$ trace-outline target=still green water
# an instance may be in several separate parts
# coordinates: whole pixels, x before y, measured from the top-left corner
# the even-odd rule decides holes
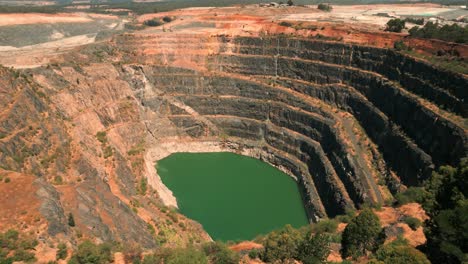
[[[186,216],[199,222],[214,240],[245,240],[252,239],[260,234],[264,234],[289,224],[295,227],[300,227],[308,223],[305,211],[296,182],[291,177],[268,164],[256,159],[231,153],[221,152],[219,153],[179,153],[173,154],[159,161],[157,165],[157,170],[163,182],[173,193],[177,200],[180,211]]]

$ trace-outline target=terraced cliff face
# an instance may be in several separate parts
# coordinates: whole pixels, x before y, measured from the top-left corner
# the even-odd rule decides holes
[[[468,81],[466,77],[438,70],[428,65],[389,50],[340,43],[290,38],[280,36],[250,37],[145,31],[140,33],[119,35],[108,43],[87,47],[64,56],[63,62],[19,73],[3,69],[1,77],[8,83],[22,82],[15,89],[7,88],[1,122],[0,161],[6,170],[38,175],[38,180],[52,194],[43,200],[43,213],[49,225],[49,233],[68,232],[51,228],[55,222],[63,223],[67,212],[73,212],[78,224],[86,233],[104,239],[134,240],[148,247],[155,246],[149,230],[144,227],[145,222],[155,226],[157,230],[164,230],[164,214],[157,208],[158,201],[175,205],[175,199],[158,178],[153,162],[174,151],[232,151],[262,159],[286,171],[298,180],[310,221],[342,213],[348,208],[357,208],[366,203],[374,204],[383,203],[405,186],[416,185],[430,175],[435,166],[455,163],[465,156],[468,148],[466,129],[466,105]],[[142,193],[138,186],[145,176],[156,192]],[[65,185],[52,185],[58,176],[64,179]],[[139,201],[140,207],[134,211],[135,199]],[[200,230],[195,223],[190,231]],[[30,149],[19,159],[16,155]]]

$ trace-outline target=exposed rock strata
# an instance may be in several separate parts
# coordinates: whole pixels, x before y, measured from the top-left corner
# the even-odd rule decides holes
[[[118,36],[105,46],[91,46],[65,56],[65,60],[74,62],[24,71],[24,77],[2,67],[0,76],[5,91],[0,99],[3,106],[0,122],[0,161],[7,170],[31,173],[52,183],[60,175],[68,186],[47,185],[47,196],[53,198],[43,213],[63,223],[63,214],[73,212],[79,225],[90,234],[105,240],[135,241],[147,247],[155,245],[145,225],[158,222],[158,216],[148,204],[158,198],[170,206],[177,203],[169,190],[162,185],[153,166],[155,161],[174,151],[231,151],[265,160],[294,176],[300,187],[310,220],[338,214],[366,203],[372,204],[383,203],[406,185],[416,185],[429,176],[436,165],[453,164],[466,155],[468,147],[465,121],[468,80],[463,76],[441,71],[426,64],[388,50],[330,42],[279,37],[237,37],[171,33],[145,34],[136,33]],[[138,182],[145,176],[159,193],[139,194]],[[145,205],[136,212],[130,208],[135,198],[145,201]],[[49,219],[50,233],[69,232],[56,227],[54,220]]]

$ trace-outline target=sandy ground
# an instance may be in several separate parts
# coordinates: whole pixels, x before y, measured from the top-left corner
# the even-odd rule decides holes
[[[60,14],[53,14],[31,13],[27,14],[0,14],[0,26],[14,25],[29,24],[38,24],[61,23],[79,23],[90,22],[93,20],[81,14],[72,14],[66,13]]]
[[[386,13],[390,16],[394,17],[398,17],[411,15],[432,16],[436,16],[440,13],[457,10],[454,8],[447,8],[432,4],[404,4],[397,7],[394,5],[373,5],[333,6],[332,12],[312,12],[286,15],[279,18],[281,20],[308,21],[338,22],[347,23],[363,23],[383,26],[392,18],[375,15],[379,13]]]
[[[0,63],[5,66],[19,68],[31,68],[40,66],[48,63],[53,57],[69,50],[75,47],[93,43],[95,40],[96,34],[88,34],[86,35],[81,35],[62,39],[45,43],[18,48],[9,46],[0,46]]]

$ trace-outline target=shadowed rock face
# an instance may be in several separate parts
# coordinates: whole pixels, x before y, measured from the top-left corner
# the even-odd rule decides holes
[[[145,228],[140,216],[128,209],[128,201],[137,193],[135,183],[149,171],[143,164],[150,150],[170,141],[175,143],[217,141],[230,146],[230,151],[262,151],[262,155],[255,156],[284,169],[297,178],[310,219],[335,215],[366,203],[382,203],[405,185],[416,185],[429,176],[436,165],[454,164],[466,155],[468,147],[465,123],[468,80],[462,76],[438,70],[424,63],[388,50],[337,43],[277,37],[239,37],[168,34],[136,34],[118,36],[107,46],[86,48],[65,58],[76,62],[29,70],[25,78],[36,90],[17,89],[34,104],[22,113],[13,111],[16,100],[10,98],[10,116],[19,120],[28,115],[46,112],[49,119],[40,119],[41,133],[64,136],[68,143],[63,147],[67,155],[58,155],[48,168],[36,164],[52,154],[44,149],[65,139],[41,139],[36,142],[37,153],[20,160],[13,159],[15,149],[23,139],[37,138],[33,135],[20,137],[8,136],[0,140],[1,164],[11,164],[8,170],[23,171],[52,179],[50,175],[61,175],[74,186],[75,204],[67,203],[62,191],[63,211],[73,210],[84,226],[97,226],[94,235],[106,240],[118,238],[153,245]],[[26,129],[28,123],[12,125],[7,119],[2,119],[1,131]],[[95,136],[98,131],[106,131],[106,142],[99,142]],[[95,57],[93,49],[100,49],[105,54]],[[112,149],[111,157],[105,154],[106,146]],[[137,146],[144,146],[135,155]]]

